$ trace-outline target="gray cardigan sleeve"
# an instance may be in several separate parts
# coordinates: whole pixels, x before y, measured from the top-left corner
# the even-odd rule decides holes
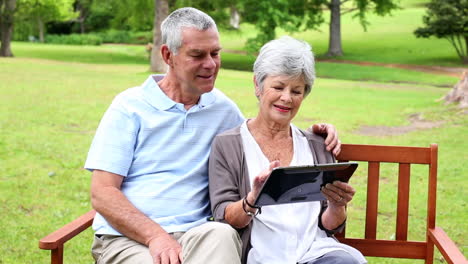
[[[235,151],[239,148],[235,146],[236,142],[232,137],[220,135],[215,138],[212,144],[209,162],[209,188],[211,207],[214,219],[217,221],[225,222],[224,217],[225,209],[229,203],[235,202],[241,199],[239,184],[239,178],[241,173],[241,166],[239,165],[239,161],[235,156],[241,155]]]

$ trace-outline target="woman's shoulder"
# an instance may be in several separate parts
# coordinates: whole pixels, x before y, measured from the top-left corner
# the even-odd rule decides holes
[[[232,145],[237,145],[237,142],[241,141],[241,133],[240,131],[241,125],[238,126],[224,131],[218,134],[214,139],[212,145],[212,147],[218,148],[219,147],[225,148],[226,147],[232,147]]]
[[[309,130],[297,129],[308,141],[310,141],[321,144],[325,144],[325,139],[321,136],[311,132]]]
[[[240,134],[240,129],[242,125],[240,125],[235,127],[224,131],[217,135],[216,138],[230,137],[235,136],[239,136]]]

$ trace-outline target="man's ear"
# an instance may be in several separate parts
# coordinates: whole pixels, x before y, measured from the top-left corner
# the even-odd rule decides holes
[[[257,98],[259,98],[261,93],[260,90],[258,83],[256,79],[256,78],[255,74],[253,77],[253,81],[255,86],[255,94]]]
[[[173,60],[173,56],[174,56],[172,52],[171,52],[169,48],[166,44],[162,44],[160,49],[161,55],[162,58],[169,67],[172,67]]]

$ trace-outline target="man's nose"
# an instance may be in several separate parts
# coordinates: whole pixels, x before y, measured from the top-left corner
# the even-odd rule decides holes
[[[203,66],[204,68],[208,68],[211,69],[216,67],[216,58],[214,58],[211,56],[207,56],[207,57],[204,61]]]

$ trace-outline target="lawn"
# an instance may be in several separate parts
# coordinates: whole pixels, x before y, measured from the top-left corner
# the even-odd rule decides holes
[[[428,38],[416,38],[413,33],[416,28],[423,26],[422,17],[426,11],[421,1],[409,1],[403,8],[393,11],[391,15],[382,17],[372,14],[368,15],[369,24],[367,30],[363,29],[358,20],[353,18],[352,14],[342,15],[342,43],[344,55],[341,60],[364,61],[421,65],[463,67],[456,54],[455,50],[446,39]],[[290,34],[278,29],[275,35],[280,36],[288,34],[308,42],[312,45],[314,51],[321,59],[328,48],[328,25],[326,21],[317,31],[311,30]],[[256,31],[253,25],[242,24],[240,31],[222,31],[221,40],[224,49],[242,51],[246,39],[256,35]],[[329,13],[324,11],[324,18],[329,21]],[[408,1],[400,1],[405,3]]]
[[[2,58],[0,62],[0,126],[0,180],[2,215],[0,237],[2,237],[0,263],[46,263],[49,253],[36,248],[39,238],[68,222],[89,209],[89,188],[90,174],[82,169],[87,151],[100,118],[114,96],[128,87],[142,83],[148,74],[146,65],[81,63],[31,58]],[[319,78],[310,96],[306,100],[294,123],[304,127],[316,122],[331,122],[338,127],[343,142],[421,146],[427,146],[433,142],[440,144],[438,224],[443,227],[466,253],[466,206],[467,182],[462,176],[466,175],[468,118],[452,106],[445,106],[435,101],[448,91],[431,85],[417,85],[341,80],[329,78]],[[247,117],[255,116],[257,107],[253,92],[250,73],[230,70],[221,70],[217,86],[235,100]],[[407,116],[420,112],[427,120],[446,121],[442,127],[389,137],[364,136],[356,132],[361,125],[399,126],[408,124]],[[91,232],[89,231],[68,244],[65,258],[68,263],[91,263],[89,249],[91,241]],[[420,222],[424,222],[424,202],[417,199],[420,194],[414,193],[416,204],[411,207],[412,222],[410,228],[421,229]],[[391,223],[392,208],[387,208],[384,203],[381,208],[384,217],[379,219],[379,225],[384,226]],[[350,210],[350,217],[353,218],[353,210],[362,210],[362,196],[358,195]],[[365,186],[358,176],[354,183],[358,190]],[[361,226],[351,226],[349,232],[359,233]],[[415,176],[415,184],[424,184],[423,180]],[[378,234],[385,237],[393,236],[391,232]],[[383,263],[381,259],[370,263]],[[392,199],[392,193],[386,199]],[[401,263],[389,261],[384,263]]]

